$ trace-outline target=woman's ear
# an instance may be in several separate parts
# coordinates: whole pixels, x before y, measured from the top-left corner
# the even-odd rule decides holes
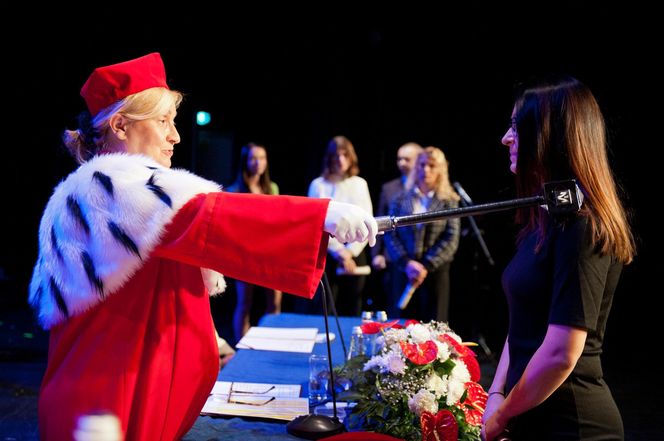
[[[126,126],[128,122],[127,118],[120,114],[116,113],[109,119],[109,126],[111,130],[119,140],[126,140]]]

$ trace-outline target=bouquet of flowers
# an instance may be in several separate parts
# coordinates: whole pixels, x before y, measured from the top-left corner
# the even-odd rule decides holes
[[[352,389],[341,395],[343,399],[357,401],[349,420],[351,426],[386,434],[411,441],[434,441],[479,440],[482,415],[486,406],[487,394],[479,383],[480,369],[474,353],[445,323],[433,321],[425,324],[413,321],[407,322],[403,328],[395,321],[387,324],[369,323],[362,326],[364,334],[381,333],[375,340],[380,349],[374,357],[354,357],[336,371],[340,377],[352,380]]]

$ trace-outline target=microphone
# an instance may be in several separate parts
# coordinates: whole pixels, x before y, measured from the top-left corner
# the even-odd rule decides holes
[[[453,182],[453,186],[462,199],[465,204],[469,205],[473,205],[473,201],[463,188],[459,182]]]
[[[400,216],[380,216],[375,218],[379,232],[392,231],[399,227],[427,223],[449,218],[463,217],[538,205],[544,206],[552,216],[565,215],[571,215],[579,211],[583,202],[583,194],[574,179],[544,183],[542,194],[534,196],[510,200],[472,205],[472,200],[458,183],[454,184],[455,189],[460,192],[462,207],[445,209],[436,211]]]

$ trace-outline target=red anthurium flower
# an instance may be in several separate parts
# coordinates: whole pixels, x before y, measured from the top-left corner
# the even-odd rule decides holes
[[[406,328],[411,325],[421,324],[420,323],[420,322],[416,320],[412,319],[410,319],[406,321],[404,327]]]
[[[422,441],[458,441],[458,425],[452,411],[446,410],[441,410],[435,415],[429,412],[423,412],[420,418],[420,422],[422,431]]]
[[[439,340],[452,346],[455,350],[460,356],[464,356],[470,353],[474,354],[474,352],[447,334],[439,335]]]
[[[404,326],[398,323],[397,323],[392,326],[392,329],[404,329]]]
[[[476,382],[480,381],[481,373],[480,366],[474,354],[470,355],[466,355],[461,357],[461,359],[465,364],[470,374],[471,381]]]
[[[360,326],[362,330],[363,334],[374,334],[378,333],[382,329],[389,328],[393,326],[398,323],[398,320],[392,320],[394,321],[384,323],[371,321],[364,323]]]
[[[402,351],[410,361],[418,365],[424,365],[431,362],[437,358],[438,350],[436,344],[430,340],[420,344],[408,343],[404,341],[399,342]]]
[[[483,413],[486,407],[486,403],[488,398],[488,394],[484,390],[481,385],[475,382],[467,382],[465,385],[467,389],[467,395],[465,400],[459,404],[465,415],[465,418],[468,423],[475,426],[480,426]]]

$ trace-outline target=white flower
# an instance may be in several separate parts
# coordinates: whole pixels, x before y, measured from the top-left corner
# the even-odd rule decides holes
[[[408,399],[408,403],[409,409],[419,417],[424,411],[427,411],[435,414],[438,410],[438,403],[435,396],[431,393],[424,389],[420,389],[417,394]]]
[[[448,386],[447,385],[447,377],[444,381],[441,377],[434,373],[432,373],[427,379],[425,386],[427,390],[432,391],[435,395],[436,399],[437,399],[446,394]]]
[[[464,384],[457,381],[448,381],[448,388],[446,400],[446,403],[448,406],[452,406],[458,402],[462,396],[465,390]]]
[[[403,341],[407,340],[408,336],[408,332],[404,329],[391,329],[386,331],[384,336],[386,344],[386,346],[390,346],[394,344],[398,344],[399,341]]]
[[[384,361],[382,356],[380,355],[375,355],[370,359],[366,362],[363,368],[363,371],[367,371],[372,369],[375,367],[380,368],[378,369],[382,371],[384,365]]]
[[[463,383],[470,382],[470,374],[464,362],[457,361],[456,360],[455,365],[450,374],[450,380],[454,380]]]
[[[429,329],[425,326],[420,324],[417,324],[407,327],[413,342],[416,343],[423,343],[431,339],[431,333]]]
[[[445,343],[441,342],[437,340],[433,340],[437,347],[438,351],[437,357],[441,362],[445,362],[450,356],[451,352],[449,347],[450,346]]]
[[[447,397],[446,402],[447,405],[451,406],[458,402],[465,391],[465,383],[470,381],[470,375],[465,364],[461,362],[457,362],[449,376]]]
[[[390,373],[394,375],[403,375],[406,370],[406,365],[403,359],[397,353],[391,352],[384,357],[385,371]]]

